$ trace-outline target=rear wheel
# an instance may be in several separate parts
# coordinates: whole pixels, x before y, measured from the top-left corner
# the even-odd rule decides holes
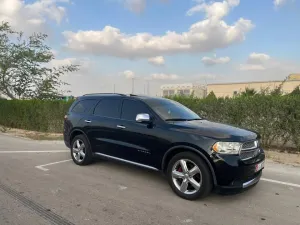
[[[176,194],[182,198],[189,200],[195,200],[199,198],[203,198],[209,195],[212,189],[213,185],[212,181],[212,177],[208,167],[202,158],[195,154],[190,152],[183,152],[174,156],[169,163],[167,171],[168,180],[170,185],[172,189]]]
[[[73,160],[75,164],[80,165],[87,165],[91,163],[93,159],[92,154],[91,148],[88,141],[84,135],[78,135],[77,137],[76,135],[72,141],[71,148],[71,155]]]

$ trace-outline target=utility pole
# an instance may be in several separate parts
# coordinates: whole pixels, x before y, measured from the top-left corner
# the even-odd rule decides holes
[[[132,94],[134,94],[134,78],[132,78]]]
[[[147,82],[147,95],[150,95],[150,90],[149,87],[150,89],[149,83],[149,79]]]

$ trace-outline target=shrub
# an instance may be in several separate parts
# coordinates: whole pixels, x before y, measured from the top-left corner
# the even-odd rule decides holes
[[[69,107],[72,102],[54,101],[28,100],[0,100],[0,125],[6,126],[6,127],[23,129],[35,131],[48,132],[62,133],[63,129],[63,118]]]
[[[191,96],[174,96],[172,99],[179,102],[193,110],[202,117],[218,122],[225,123],[259,132],[262,138],[262,142],[265,147],[275,146],[282,147],[292,144],[300,151],[300,99],[299,95],[274,95],[256,94],[254,95],[243,95],[233,98],[218,98],[212,97],[201,99]],[[36,131],[61,133],[63,130],[63,120],[64,116],[72,102],[56,101],[26,100],[0,100],[0,125],[12,128],[17,128]]]
[[[230,124],[236,126],[255,131],[261,134],[263,146],[267,147],[274,146],[283,147],[290,143],[300,151],[300,96],[288,95],[283,96],[279,95],[270,95],[256,94],[254,95],[243,95],[233,98],[210,98],[200,99],[181,96],[175,96],[172,99],[177,101],[190,108],[198,114],[203,117],[213,121]]]

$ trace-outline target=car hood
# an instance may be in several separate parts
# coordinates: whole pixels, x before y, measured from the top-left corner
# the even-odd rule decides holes
[[[206,120],[196,120],[192,121],[180,121],[172,122],[174,126],[182,131],[200,135],[203,136],[208,137],[219,140],[224,141],[244,142],[246,141],[253,140],[259,138],[259,135],[255,132],[248,130],[239,128],[224,124],[220,123],[213,122]]]

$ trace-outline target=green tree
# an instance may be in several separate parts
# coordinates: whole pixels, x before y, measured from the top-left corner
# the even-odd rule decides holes
[[[77,71],[80,67],[77,65],[69,65],[50,68],[49,63],[55,58],[50,48],[45,43],[47,36],[47,34],[35,33],[28,37],[24,36],[23,32],[13,30],[7,21],[0,24],[0,93],[12,99],[28,99],[32,98],[45,99],[52,99],[63,93],[59,89],[67,83],[61,81],[60,78],[65,73]]]
[[[248,87],[244,90],[246,91],[241,92],[240,96],[241,95],[243,97],[250,97],[256,95],[257,93],[255,89],[249,88]]]
[[[295,96],[300,96],[300,89],[298,85],[290,94],[290,95]]]
[[[208,99],[217,99],[216,96],[212,90],[206,97]]]

